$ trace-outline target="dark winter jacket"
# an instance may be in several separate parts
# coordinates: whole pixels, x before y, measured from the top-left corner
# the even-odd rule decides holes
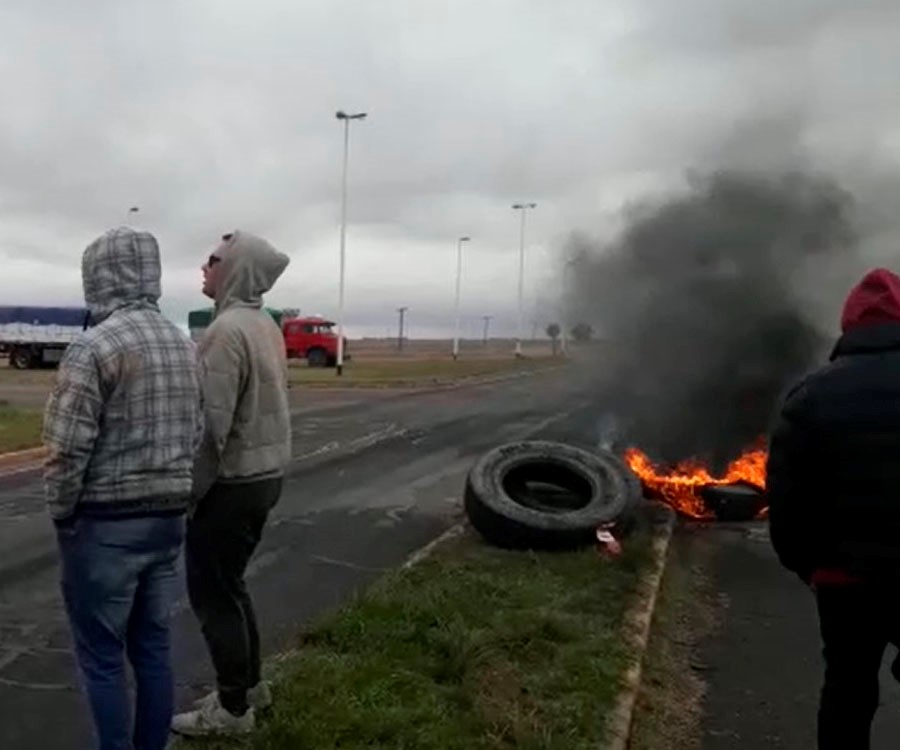
[[[771,438],[767,475],[772,542],[783,564],[806,580],[900,579],[900,277],[880,268],[867,274],[848,296],[842,319],[843,333],[833,351],[830,363],[805,379],[789,393]]]

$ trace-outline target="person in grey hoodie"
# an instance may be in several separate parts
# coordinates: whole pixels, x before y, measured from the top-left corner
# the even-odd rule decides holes
[[[215,317],[199,343],[203,372],[206,431],[195,469],[194,494],[197,504],[187,526],[186,561],[189,598],[200,623],[216,673],[217,690],[199,701],[194,710],[175,716],[172,730],[186,736],[242,734],[253,730],[256,709],[266,707],[272,700],[261,675],[259,636],[254,609],[244,581],[245,570],[261,538],[267,516],[280,497],[284,472],[290,458],[291,438],[287,388],[287,362],[282,332],[263,307],[262,295],[270,290],[289,263],[288,257],[274,249],[267,241],[243,231],[227,234],[203,266],[204,293],[215,301]]]
[[[174,684],[170,660],[169,620],[176,587],[176,563],[181,550],[192,487],[192,471],[203,428],[197,353],[193,343],[159,312],[161,267],[158,245],[152,234],[121,228],[105,233],[86,249],[82,262],[84,294],[94,324],[67,347],[45,412],[44,441],[49,453],[45,468],[46,501],[56,529],[60,552],[63,599],[101,750],[162,750],[167,744],[172,713]],[[136,710],[132,713],[124,658],[126,653],[136,676]]]

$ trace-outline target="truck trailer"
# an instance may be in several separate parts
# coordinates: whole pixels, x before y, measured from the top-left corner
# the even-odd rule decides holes
[[[90,315],[86,308],[64,307],[0,306],[0,353],[8,356],[10,366],[19,369],[25,369],[56,365],[60,361],[67,346],[83,331],[90,326]]]

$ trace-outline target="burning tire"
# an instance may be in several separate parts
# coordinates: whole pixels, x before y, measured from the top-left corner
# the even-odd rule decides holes
[[[768,503],[764,494],[758,487],[742,483],[737,483],[728,485],[716,485],[705,487],[700,491],[704,501],[719,521],[728,521],[737,522],[750,521],[758,517]]]
[[[499,447],[484,455],[470,471],[465,494],[465,509],[471,523],[487,541],[498,546],[510,548],[562,549],[594,543],[596,528],[608,524],[626,525],[640,497],[640,484],[628,468],[612,453],[591,451],[564,444],[535,441],[515,443]]]

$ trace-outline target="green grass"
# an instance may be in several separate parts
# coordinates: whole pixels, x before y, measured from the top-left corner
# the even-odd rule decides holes
[[[525,372],[566,364],[563,358],[541,357],[518,359],[511,357],[497,358],[473,357],[454,360],[447,358],[420,358],[371,360],[367,359],[351,360],[346,362],[343,377],[337,377],[334,368],[309,368],[304,362],[294,362],[289,370],[289,381],[296,386],[320,388],[337,387],[417,387],[447,384],[467,379],[518,372]],[[4,387],[22,388],[27,387],[37,393],[49,391],[56,375],[56,370],[32,370],[20,371],[5,366],[0,361],[0,397]],[[13,398],[11,392],[7,391],[8,398]]]
[[[449,383],[470,378],[529,371],[563,364],[565,360],[552,358],[518,359],[509,357],[501,359],[421,359],[347,362],[342,377],[337,376],[333,368],[310,368],[303,365],[291,366],[289,380],[294,384],[315,387],[410,387]]]
[[[490,548],[465,536],[414,569],[389,574],[355,602],[311,628],[298,650],[280,660],[275,668],[275,706],[260,722],[255,735],[246,741],[185,741],[178,747],[208,750],[245,746],[257,750],[322,750],[338,748],[444,750],[577,750],[597,747],[603,736],[605,715],[615,700],[620,676],[630,657],[620,640],[620,621],[643,566],[649,558],[649,539],[637,535],[626,544],[626,554],[616,562],[601,560],[593,550],[562,554],[513,553]]]
[[[516,372],[525,372],[564,364],[564,360],[551,358],[515,359],[510,357],[501,359],[461,359],[455,362],[449,359],[421,359],[348,362],[342,377],[338,378],[333,369],[311,368],[301,365],[290,367],[289,374],[291,384],[318,388],[337,387],[411,387],[448,384],[466,379]],[[40,446],[42,413],[39,409],[14,407],[0,397],[0,453]],[[35,370],[19,371],[0,365],[0,395],[14,401],[14,394],[10,391],[3,393],[4,386],[35,388],[42,397],[36,400],[43,401],[44,387],[48,391],[57,373],[53,370]],[[17,390],[15,400],[21,399],[21,395]],[[25,402],[31,407],[32,398]]]
[[[12,408],[0,401],[0,453],[15,451],[39,446],[41,442],[42,420],[43,416],[41,411]]]
[[[49,386],[53,383],[56,376],[56,369],[42,369],[20,370],[9,367],[6,359],[0,359],[0,384],[29,385]]]

